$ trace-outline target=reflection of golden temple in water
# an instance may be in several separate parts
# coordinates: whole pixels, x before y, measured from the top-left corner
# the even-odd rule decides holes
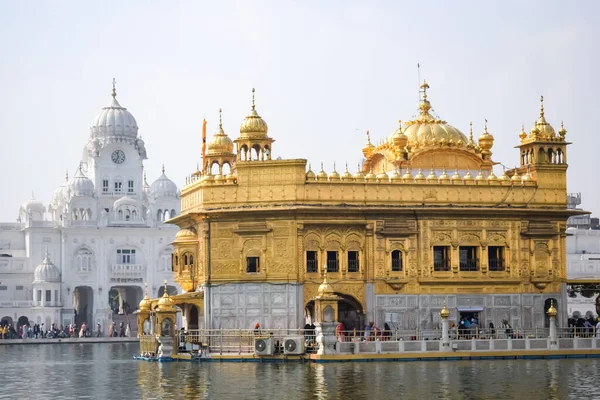
[[[451,312],[450,319],[476,314],[482,326],[506,320],[514,327],[531,328],[548,324],[544,312],[552,298],[558,309],[564,306],[561,288],[566,269],[565,236],[566,219],[575,212],[566,208],[567,141],[564,127],[557,132],[546,120],[542,101],[539,115],[529,133],[521,129],[517,148],[520,166],[497,176],[493,170],[492,148],[495,140],[487,125],[476,141],[471,126],[468,136],[433,114],[427,83],[422,83],[418,117],[401,124],[379,144],[373,145],[369,134],[362,150],[365,159],[360,170],[352,175],[349,171],[314,172],[304,159],[273,159],[274,139],[269,136],[266,122],[259,116],[254,101],[235,141],[229,138],[222,123],[208,145],[203,168],[192,173],[181,193],[182,214],[170,221],[181,228],[174,241],[173,274],[186,293],[171,298],[183,311],[185,328],[252,328],[256,322],[268,328],[293,328],[305,325],[305,315],[313,313],[313,300],[325,271],[334,293],[339,296],[337,319],[351,329],[373,320],[378,327],[386,322],[400,329],[430,328],[439,326],[439,313],[445,301]]]

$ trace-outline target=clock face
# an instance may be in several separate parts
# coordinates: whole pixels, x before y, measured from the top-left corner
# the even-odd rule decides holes
[[[113,162],[117,164],[120,164],[124,162],[126,158],[124,152],[121,150],[115,150],[112,154],[112,156],[111,157]]]

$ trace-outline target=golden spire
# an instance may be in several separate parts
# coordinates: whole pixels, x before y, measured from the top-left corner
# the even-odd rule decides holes
[[[527,134],[524,129],[524,124],[522,124],[522,128],[520,133],[519,134],[520,139],[523,140],[527,137]]]
[[[423,97],[422,97],[425,102],[427,98],[427,95],[426,90],[431,87],[427,84],[425,78],[422,85],[421,83],[420,89],[421,88],[423,93]]]
[[[168,297],[168,292],[167,281],[165,278],[164,283],[164,292],[163,297]]]
[[[370,135],[370,131],[368,130],[367,129],[366,133],[368,140],[368,145],[372,145],[371,142]]]
[[[426,90],[430,87],[424,79],[424,82],[420,87],[422,91],[423,95],[421,100],[420,102],[420,106],[421,114],[428,114],[428,113],[431,108],[430,102],[427,99],[427,95]],[[431,116],[428,117],[431,118]]]
[[[544,118],[544,99],[543,95],[541,96],[540,97],[540,118]]]
[[[116,98],[116,80],[114,77],[112,80],[112,97],[115,98]]]
[[[484,134],[489,134],[488,131],[487,125],[488,121],[487,119],[484,119],[485,123],[484,121]]]
[[[220,107],[219,112],[219,128],[223,129],[222,128],[222,110]],[[253,108],[254,106],[254,101],[253,103]]]
[[[252,109],[255,110],[255,88],[252,88]]]
[[[564,123],[565,122],[561,121],[561,128],[558,133],[563,140],[565,136],[567,132],[567,131],[564,127]]]

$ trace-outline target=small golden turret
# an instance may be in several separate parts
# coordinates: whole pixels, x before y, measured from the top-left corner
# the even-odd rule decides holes
[[[550,307],[547,311],[547,315],[550,317],[556,317],[558,312],[557,311],[553,304],[553,299],[551,299],[551,303]]]
[[[494,137],[488,132],[487,123],[487,118],[485,121],[484,130],[483,134],[479,137],[478,142],[478,144],[483,154],[491,154],[490,150],[493,146],[494,141]]]
[[[444,302],[443,305],[443,307],[440,312],[440,316],[442,319],[446,319],[450,317],[450,312],[447,307],[446,304],[446,302]]]
[[[564,123],[565,122],[561,121],[561,128],[558,133],[559,133],[560,138],[563,140],[565,139],[565,134],[566,136],[567,131],[564,127]]]
[[[145,297],[140,301],[139,306],[139,310],[142,311],[150,311],[151,307],[151,303],[148,294],[148,287],[146,282],[145,284]]]
[[[363,148],[362,150],[365,157],[366,158],[370,158],[368,157],[372,154],[373,150],[375,147],[371,142],[370,138],[370,134],[369,130],[366,131],[367,139],[367,143]]]

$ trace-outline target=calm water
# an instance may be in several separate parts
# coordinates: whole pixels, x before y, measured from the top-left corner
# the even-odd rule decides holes
[[[71,399],[76,398],[111,399],[191,399],[195,398],[260,399],[288,399],[331,398],[354,399],[370,398],[430,399],[600,399],[600,360],[531,360],[499,361],[342,363],[321,364],[223,363],[152,363],[131,360],[138,347],[136,343],[124,344],[85,344],[0,346],[0,398],[22,399],[35,398]]]

